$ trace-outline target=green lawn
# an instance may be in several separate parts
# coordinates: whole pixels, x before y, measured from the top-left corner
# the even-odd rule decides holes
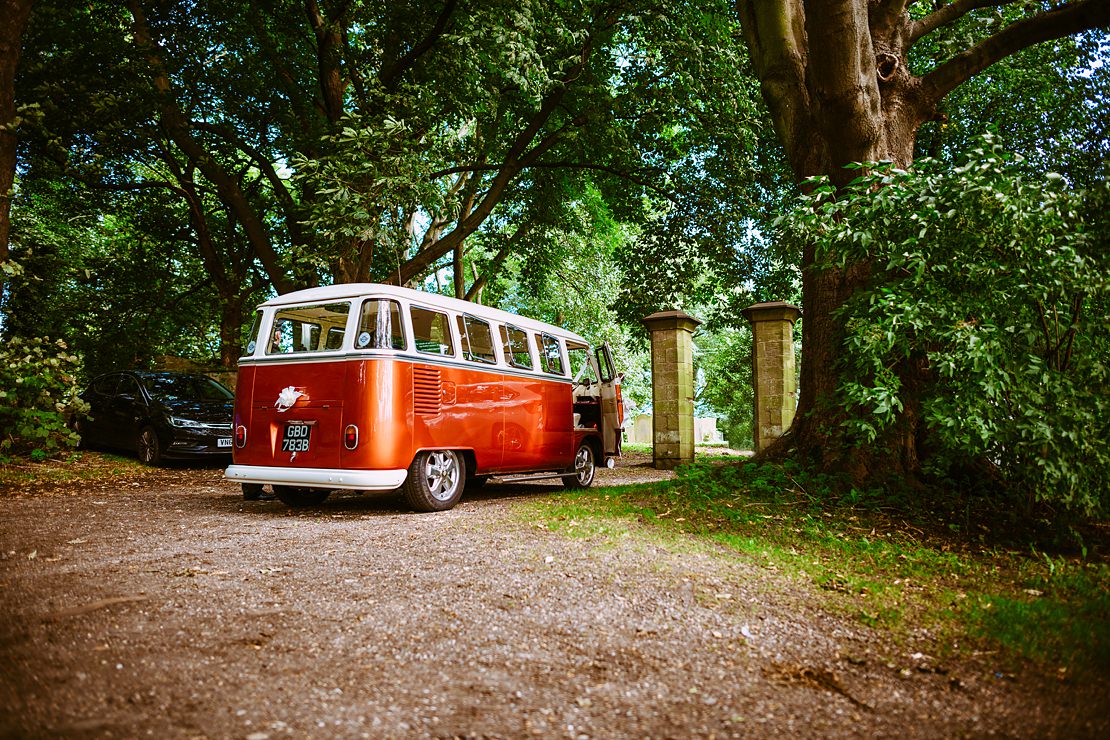
[[[955,521],[879,506],[874,497],[828,495],[827,481],[805,477],[794,468],[769,465],[715,465],[700,463],[680,470],[678,481],[568,493],[529,504],[523,515],[567,536],[609,537],[615,542],[630,536],[682,541],[708,547],[722,557],[745,556],[785,574],[826,608],[886,632],[898,640],[924,628],[935,639],[934,654],[941,658],[958,657],[974,650],[999,650],[1003,665],[1029,659],[1049,670],[1067,673],[1110,672],[1110,565],[1080,556],[1048,555],[1034,549],[993,544],[982,532],[990,527],[964,518]]]

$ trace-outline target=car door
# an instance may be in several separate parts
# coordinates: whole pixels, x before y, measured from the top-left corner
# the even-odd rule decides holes
[[[121,447],[134,448],[137,444],[138,434],[147,417],[147,405],[146,400],[137,380],[129,375],[122,375],[114,397],[108,405],[107,422],[112,425],[116,443]]]
[[[81,430],[85,443],[94,445],[101,444],[114,446],[119,444],[118,431],[112,420],[111,405],[115,397],[121,374],[113,374],[96,378],[82,397],[89,405],[89,410],[81,423]]]
[[[597,368],[600,385],[601,423],[602,439],[606,456],[615,456],[620,454],[620,446],[622,438],[621,430],[624,418],[623,401],[620,386],[623,375],[616,372],[609,343],[603,343],[596,351]]]

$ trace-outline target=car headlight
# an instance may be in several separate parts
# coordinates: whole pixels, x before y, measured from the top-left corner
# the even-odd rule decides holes
[[[198,429],[207,428],[208,425],[203,423],[179,417],[171,416],[168,418],[172,426],[183,428],[191,428]]]

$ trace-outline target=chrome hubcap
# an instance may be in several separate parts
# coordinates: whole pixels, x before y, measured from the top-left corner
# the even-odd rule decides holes
[[[591,449],[587,446],[582,446],[579,450],[576,456],[574,465],[576,477],[580,484],[585,485],[589,483],[593,477],[594,471],[593,454]]]
[[[437,500],[444,501],[451,499],[459,484],[459,466],[457,458],[453,452],[443,451],[437,451],[430,454],[425,465],[425,475],[430,494]]]

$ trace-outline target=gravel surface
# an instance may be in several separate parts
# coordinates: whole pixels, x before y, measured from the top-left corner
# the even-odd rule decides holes
[[[150,481],[0,496],[0,737],[294,737],[512,737],[949,736],[1110,737],[1108,681],[1062,682],[1034,671],[998,677],[986,662],[933,666],[927,657],[890,645],[880,633],[822,610],[810,587],[736,553],[636,534],[620,538],[568,538],[528,521],[519,503],[545,499],[558,491],[557,485],[492,483],[448,513],[416,515],[391,496],[337,495],[315,510],[292,510],[277,502],[245,502],[217,470],[175,469]],[[600,473],[601,484],[659,478],[649,467],[628,465]]]

